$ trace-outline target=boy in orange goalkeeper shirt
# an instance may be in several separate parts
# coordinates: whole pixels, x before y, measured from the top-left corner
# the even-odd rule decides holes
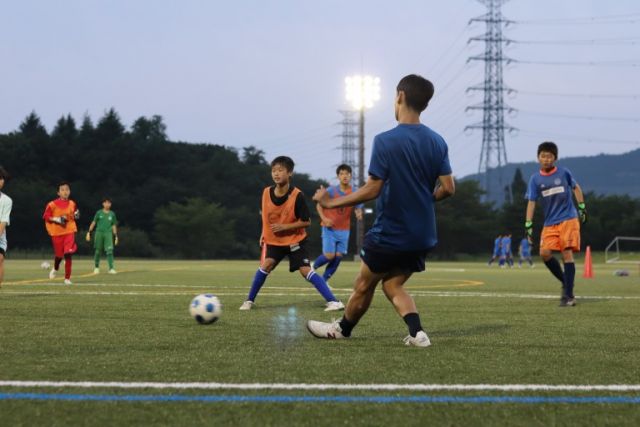
[[[77,247],[75,240],[75,236],[77,229],[76,221],[79,217],[79,211],[75,202],[69,199],[71,192],[69,182],[61,182],[58,186],[58,198],[52,201],[47,204],[43,216],[48,234],[51,236],[54,253],[54,265],[49,274],[49,279],[54,279],[63,257],[65,261],[65,276],[64,283],[71,286],[72,256],[76,251]]]

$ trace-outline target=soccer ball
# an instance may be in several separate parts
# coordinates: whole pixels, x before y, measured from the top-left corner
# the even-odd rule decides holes
[[[211,294],[199,294],[191,302],[189,309],[191,315],[199,324],[209,324],[218,320],[222,312],[222,306],[218,298]]]
[[[41,269],[48,270],[51,266],[49,262],[45,261],[43,261],[40,266]]]

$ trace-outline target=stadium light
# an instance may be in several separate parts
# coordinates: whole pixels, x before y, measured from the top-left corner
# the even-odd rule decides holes
[[[351,103],[352,107],[356,110],[361,111],[366,108],[372,108],[375,102],[380,99],[380,78],[369,76],[354,75],[345,78],[346,92],[346,100]]]
[[[359,136],[358,163],[357,182],[359,189],[364,185],[364,153],[365,149],[364,138],[364,110],[372,108],[375,102],[380,99],[380,78],[368,75],[353,75],[345,78],[346,99],[355,110],[359,111]],[[364,235],[364,219],[359,219],[356,224],[356,234],[357,254],[360,254],[362,247]]]

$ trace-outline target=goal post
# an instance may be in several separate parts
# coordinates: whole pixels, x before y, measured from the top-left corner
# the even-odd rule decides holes
[[[640,265],[640,237],[616,236],[606,248],[605,251],[605,262],[611,264],[636,264]]]

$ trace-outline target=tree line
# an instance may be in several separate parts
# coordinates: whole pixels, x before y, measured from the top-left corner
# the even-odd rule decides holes
[[[119,256],[166,257],[201,259],[257,259],[259,255],[260,216],[259,211],[262,188],[272,184],[269,162],[262,151],[252,146],[238,150],[229,146],[169,141],[162,116],[140,117],[127,129],[114,109],[109,109],[96,123],[86,114],[79,125],[71,115],[63,115],[49,133],[35,112],[30,113],[13,133],[0,134],[0,162],[13,176],[4,189],[15,201],[8,236],[12,250],[39,250],[49,247],[49,239],[44,229],[42,215],[46,202],[56,197],[56,184],[61,181],[71,182],[72,197],[81,208],[80,237],[87,228],[95,211],[100,208],[103,195],[111,197],[120,222],[121,245],[116,249]],[[511,184],[504,189],[510,193],[509,202],[499,207],[482,201],[482,191],[476,181],[459,181],[455,196],[437,205],[437,217],[440,242],[434,256],[445,259],[490,252],[495,234],[514,233],[514,241],[523,234],[526,184],[518,168]],[[602,196],[586,193],[590,219],[583,234],[583,240],[597,250],[603,249],[614,235],[640,236],[640,200],[625,196]],[[319,221],[310,199],[316,188],[326,181],[312,179],[304,173],[295,173],[293,183],[306,194],[312,217],[312,225],[309,229],[311,247],[321,251]],[[80,253],[89,253],[91,248],[79,240]],[[370,227],[375,215],[366,215],[365,226]],[[535,224],[540,229],[542,222],[538,211]],[[327,176],[332,176],[333,165],[327,165]]]

